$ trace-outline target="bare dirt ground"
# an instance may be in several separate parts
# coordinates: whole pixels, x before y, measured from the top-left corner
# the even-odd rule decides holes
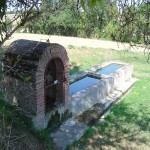
[[[80,47],[82,46],[94,48],[102,48],[106,49],[121,50],[129,50],[137,52],[142,52],[146,49],[143,47],[129,47],[131,46],[127,43],[121,43],[110,41],[103,40],[91,39],[82,38],[72,37],[59,36],[51,35],[34,34],[26,33],[14,33],[10,39],[6,41],[5,45],[8,45],[12,42],[18,39],[25,39],[38,41],[42,41],[44,42],[49,39],[50,43],[58,43],[64,46],[64,47],[68,47],[70,45]]]

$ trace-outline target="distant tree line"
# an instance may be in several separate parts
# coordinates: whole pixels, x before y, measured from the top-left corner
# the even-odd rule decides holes
[[[149,46],[150,16],[150,4],[149,0],[86,0],[14,0],[0,0],[0,46],[15,32],[21,29],[26,32],[48,34],[53,34],[69,36],[73,36],[95,38],[102,38],[124,42],[137,43],[143,43],[147,46]],[[10,20],[8,16],[7,12],[15,12],[14,17]],[[15,23],[15,25],[12,24]]]
[[[25,32],[27,31],[33,33],[49,34],[53,35],[54,34],[58,35],[71,36],[83,37],[94,38],[102,38],[124,42],[143,43],[149,42],[147,38],[149,34],[148,32],[149,24],[149,16],[150,9],[148,0],[143,2],[139,1],[133,2],[132,1],[124,2],[117,0],[107,0],[107,2],[102,4],[102,7],[95,5],[90,4],[90,1],[86,1],[84,5],[84,11],[80,4],[75,7],[75,1],[68,0],[67,5],[59,5],[55,8],[59,11],[55,11],[52,15],[52,13],[48,11],[44,13],[39,17],[30,22],[27,23],[25,27],[26,28]],[[54,1],[47,0],[42,7],[43,10],[51,8],[55,6]]]

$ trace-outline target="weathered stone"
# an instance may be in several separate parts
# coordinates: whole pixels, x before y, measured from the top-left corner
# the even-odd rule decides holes
[[[54,141],[57,145],[57,147],[65,149],[66,146],[72,144],[74,141],[79,139],[83,134],[87,127],[87,126],[81,123],[76,120],[71,118],[72,119],[69,119],[65,122],[58,128],[56,132],[52,133],[51,136],[54,140]]]
[[[85,111],[91,107],[95,104],[100,102],[103,99],[113,92],[115,89],[119,89],[120,86],[124,84],[128,79],[129,81],[132,75],[133,69],[132,65],[126,64],[128,63],[114,62],[107,62],[100,65],[100,64],[93,67],[89,69],[85,70],[80,73],[73,75],[70,78],[70,82],[75,82],[73,81],[79,80],[86,76],[90,75],[92,73],[92,77],[97,77],[96,71],[107,66],[108,66],[111,64],[118,64],[122,66],[121,68],[108,75],[104,75],[100,76],[99,81],[99,82],[94,84],[91,86],[70,96],[71,101],[68,102],[65,106],[72,114],[75,117],[81,114]],[[109,105],[109,102],[106,104],[104,105]],[[126,73],[128,72],[128,74],[126,77]],[[96,72],[93,72],[91,71],[95,71]]]
[[[80,115],[75,118],[78,120],[78,121],[83,123],[87,125],[92,125],[96,122],[95,121],[99,119],[104,111],[105,107],[103,106],[106,106],[100,103],[97,103],[90,108],[84,112]]]

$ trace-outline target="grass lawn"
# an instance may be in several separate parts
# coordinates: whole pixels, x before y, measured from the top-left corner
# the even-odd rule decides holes
[[[109,114],[102,123],[98,124],[95,126],[89,128],[81,139],[67,148],[72,150],[79,149],[91,150],[106,149],[133,149],[146,150],[150,149],[150,101],[150,63],[147,63],[142,53],[126,52],[122,51],[118,51],[99,49],[94,49],[83,47],[78,47],[70,46],[67,50],[72,67],[70,73],[72,74],[84,69],[88,68],[99,63],[112,60],[119,61],[128,62],[134,66],[134,72],[133,76],[139,78],[139,81],[135,85],[130,93],[123,98],[124,99],[112,108]],[[11,123],[12,112],[13,108],[7,107],[0,100],[0,135],[4,134],[4,116],[6,120],[6,124],[5,128],[9,135],[10,129],[11,125],[15,131],[13,131],[12,134],[17,135],[25,135],[20,138],[15,140],[14,142],[24,142],[26,146],[20,145],[25,149],[36,149],[38,148],[31,145],[36,145],[40,147],[37,149],[55,149],[52,144],[52,143],[48,137],[48,129],[45,130],[39,133],[33,131],[32,127],[27,123],[22,121],[23,119],[16,116],[13,117],[13,122]],[[35,135],[36,133],[42,141],[36,138]],[[32,131],[28,131],[29,128]],[[7,143],[5,143],[5,144],[7,148]]]

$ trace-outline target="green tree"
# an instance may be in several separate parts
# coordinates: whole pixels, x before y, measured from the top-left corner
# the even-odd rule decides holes
[[[117,38],[123,41],[139,42],[143,41],[147,46],[149,43],[149,33],[148,35],[149,27],[149,4],[150,4],[148,0],[130,0],[126,1],[116,0],[73,0],[75,1],[67,0],[28,0],[30,1],[22,0],[15,0],[12,4],[12,0],[0,0],[0,33],[1,37],[0,42],[0,46],[18,29],[34,19],[35,19],[43,14],[44,18],[40,17],[39,24],[33,27],[30,23],[28,25],[29,30],[38,33],[39,31],[42,33],[48,32],[49,33],[54,33],[54,31],[59,34],[63,34],[68,35],[70,31],[73,35],[71,36],[78,35],[89,37],[96,35],[96,37],[107,37],[113,39],[113,40]],[[15,27],[8,31],[8,24],[6,21],[7,17],[6,10],[13,9],[11,11],[16,13],[15,17],[8,23],[11,24],[17,20],[17,24]],[[140,19],[136,19],[139,17],[140,15]],[[84,8],[84,13],[82,12]],[[114,32],[117,30],[119,32]],[[143,39],[140,38],[143,37]]]

